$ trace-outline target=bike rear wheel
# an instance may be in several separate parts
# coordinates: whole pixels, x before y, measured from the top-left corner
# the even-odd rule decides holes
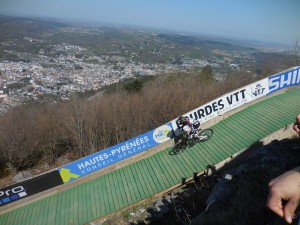
[[[175,144],[173,149],[172,152],[176,154],[178,154],[184,151],[186,148],[188,144],[188,135],[186,133],[182,133],[182,134],[174,138],[174,140]]]
[[[198,134],[197,132],[198,140],[201,141],[205,141],[210,139],[213,135],[213,130],[211,129],[203,129],[205,130],[201,130]]]

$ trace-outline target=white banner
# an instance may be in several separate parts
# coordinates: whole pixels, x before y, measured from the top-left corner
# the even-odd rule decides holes
[[[199,121],[203,123],[218,116],[223,114],[244,104],[252,101],[260,97],[265,96],[269,93],[269,89],[268,78],[264,79],[256,82],[226,94],[210,102],[191,111],[183,115]],[[176,118],[175,120],[171,121],[173,130],[177,130]]]

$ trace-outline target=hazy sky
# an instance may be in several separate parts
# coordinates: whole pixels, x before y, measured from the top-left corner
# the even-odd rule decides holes
[[[165,28],[175,30],[226,36],[283,43],[293,46],[296,40],[300,40],[300,0],[191,0],[88,0],[0,0],[0,14],[23,16],[40,16],[82,20],[92,20],[102,22],[106,22],[146,26],[154,28]]]

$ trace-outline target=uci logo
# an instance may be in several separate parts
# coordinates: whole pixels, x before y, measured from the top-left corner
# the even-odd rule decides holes
[[[17,187],[3,191],[0,191],[0,198],[5,197],[9,197],[11,195],[19,193],[24,191],[25,190],[23,186],[19,186]]]

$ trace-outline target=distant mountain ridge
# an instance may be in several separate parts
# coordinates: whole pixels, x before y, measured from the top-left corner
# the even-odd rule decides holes
[[[0,13],[0,24],[4,22],[11,22],[15,21],[22,22],[26,21],[33,22],[40,25],[39,28],[43,28],[42,24],[47,26],[49,28],[60,28],[72,26],[93,27],[109,27],[117,29],[124,29],[124,28],[137,31],[143,29],[147,32],[156,32],[164,37],[168,36],[169,39],[172,36],[179,42],[183,44],[194,44],[200,41],[212,41],[216,43],[221,43],[247,47],[255,48],[260,47],[282,49],[287,49],[291,47],[287,45],[278,43],[257,40],[237,38],[231,38],[213,35],[205,34],[202,35],[194,33],[187,33],[183,35],[181,31],[166,31],[160,28],[155,29],[155,28],[140,27],[129,25],[124,25],[112,23],[104,22],[86,21],[78,22],[80,21],[65,20],[61,21],[60,19],[53,18],[31,17],[21,17],[2,15]],[[179,40],[178,37],[184,37],[185,40]]]

